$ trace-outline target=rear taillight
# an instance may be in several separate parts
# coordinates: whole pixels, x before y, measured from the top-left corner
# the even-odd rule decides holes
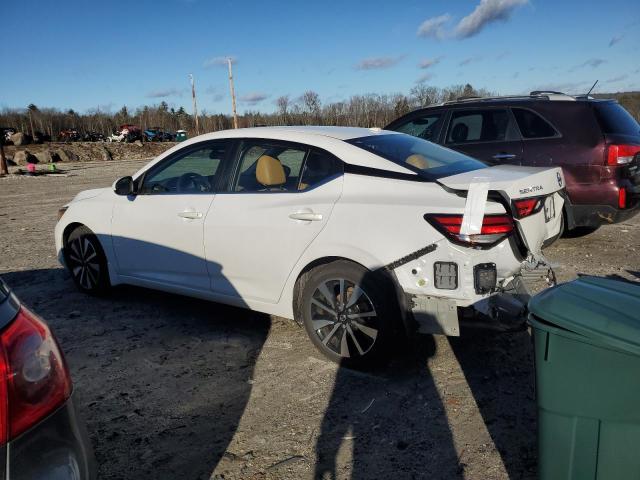
[[[513,201],[514,208],[514,212],[517,218],[524,218],[538,212],[542,209],[544,202],[544,197],[532,197],[534,198],[521,199]]]
[[[607,165],[615,166],[618,165],[624,165],[632,162],[634,158],[640,151],[640,146],[634,145],[625,145],[614,144],[608,145],[607,156]]]
[[[619,190],[618,206],[621,210],[622,209],[626,208],[626,204],[627,192],[625,187],[621,187]]]
[[[0,391],[1,396],[0,417],[0,438],[3,444],[29,429],[64,403],[71,393],[71,379],[64,358],[55,340],[46,324],[28,310],[22,307],[14,320],[0,335],[0,371],[2,375]]]
[[[425,219],[435,228],[456,243],[468,246],[490,246],[500,241],[512,233],[514,229],[514,225],[511,216],[503,214],[493,214],[484,216],[480,234],[460,234],[463,219],[463,215],[443,215],[433,214],[431,215],[425,215]]]

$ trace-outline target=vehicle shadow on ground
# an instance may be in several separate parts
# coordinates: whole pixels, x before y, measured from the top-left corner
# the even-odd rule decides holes
[[[316,456],[315,479],[344,479],[416,478],[449,479],[463,478],[464,469],[458,458],[444,407],[430,371],[425,366],[429,358],[436,354],[436,345],[432,336],[424,336],[408,351],[404,342],[397,345],[404,347],[403,352],[395,351],[394,360],[388,367],[365,373],[341,367],[336,374],[332,394],[326,409],[315,448]],[[349,463],[349,450],[353,459]]]
[[[463,330],[460,337],[449,337],[448,341],[457,359],[492,440],[501,457],[509,479],[536,479],[537,449],[537,417],[535,397],[535,369],[532,339],[527,331],[503,333],[470,329]]]
[[[77,291],[63,269],[47,269],[4,273],[3,277],[25,304],[46,319],[60,342],[70,366],[76,391],[96,453],[100,478],[130,478],[145,479],[168,478],[208,479],[225,452],[237,428],[249,399],[254,366],[270,329],[270,320],[267,315],[196,299],[133,287],[116,287],[107,297],[90,297]]]

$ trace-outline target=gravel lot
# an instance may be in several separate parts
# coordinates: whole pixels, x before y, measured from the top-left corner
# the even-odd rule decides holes
[[[528,332],[501,334],[469,330],[457,339],[421,337],[411,349],[399,352],[391,365],[373,373],[357,373],[327,362],[310,344],[304,331],[289,321],[221,305],[130,287],[117,288],[108,298],[92,298],[79,294],[55,258],[53,235],[57,209],[80,190],[109,185],[118,177],[136,171],[143,160],[59,165],[68,176],[0,178],[0,272],[26,304],[46,318],[58,336],[70,365],[77,395],[96,452],[101,478],[172,479],[212,478],[285,479],[327,478],[534,479],[536,474],[536,424],[531,340]],[[619,225],[606,226],[586,237],[560,239],[546,254],[558,265],[558,278],[564,281],[580,273],[614,276],[638,282],[640,275],[640,216]]]

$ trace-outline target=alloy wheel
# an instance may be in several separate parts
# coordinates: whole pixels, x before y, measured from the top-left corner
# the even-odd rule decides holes
[[[71,241],[68,248],[68,259],[71,264],[70,270],[80,286],[89,291],[97,286],[100,276],[100,269],[99,256],[95,246],[86,236],[82,236]]]
[[[372,301],[363,289],[358,285],[343,278],[325,280],[313,292],[309,306],[311,323],[316,334],[324,346],[344,358],[361,356],[369,352],[374,345],[379,332],[378,316]]]

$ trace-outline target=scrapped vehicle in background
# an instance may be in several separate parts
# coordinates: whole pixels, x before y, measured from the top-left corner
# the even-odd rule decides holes
[[[86,132],[83,136],[83,141],[88,142],[101,142],[105,141],[105,138],[103,134],[98,132],[92,131],[88,131],[90,132]]]
[[[580,228],[585,233],[603,224],[620,222],[635,215],[640,210],[640,125],[616,100],[603,100],[585,96],[571,96],[556,92],[536,91],[527,96],[479,98],[471,97],[423,108],[402,116],[388,125],[387,129],[409,134],[446,146],[493,165],[523,165],[540,167],[561,166],[566,179],[567,197],[562,213],[565,227],[570,230]]]
[[[560,168],[535,168],[506,165],[491,167],[457,152],[408,135],[374,129],[338,127],[275,127],[238,129],[202,135],[176,145],[133,175],[116,181],[112,187],[82,192],[61,209],[55,233],[58,256],[81,291],[98,294],[115,284],[132,284],[208,299],[297,320],[305,326],[313,343],[331,359],[358,366],[382,357],[398,331],[459,335],[459,310],[470,308],[494,317],[505,311],[516,316],[524,308],[521,295],[527,295],[523,272],[554,277],[542,253],[542,244],[560,234],[565,179]]]
[[[12,127],[0,127],[0,132],[1,138],[0,140],[3,140],[5,145],[10,145],[13,143],[11,139],[11,136],[16,133],[18,133],[16,129]]]
[[[143,134],[145,141],[151,141],[149,142],[156,141],[160,142],[167,141],[174,141],[174,136],[172,133],[163,131],[160,127],[152,127],[152,128],[145,130]]]
[[[125,142],[129,143],[138,140],[142,140],[143,136],[142,135],[141,129],[137,126],[129,124],[123,124],[111,135],[106,138],[106,142]]]
[[[43,320],[22,305],[0,278],[0,416],[0,450],[2,457],[0,464],[0,476],[9,480],[38,480],[53,479],[86,480],[95,478],[95,464],[91,446],[83,424],[80,420],[74,404],[71,378],[62,352],[49,328]]]
[[[71,129],[61,130],[58,136],[59,141],[64,142],[68,142],[81,141],[82,137],[80,133],[77,129]]]
[[[150,141],[148,142],[157,141],[162,141],[163,137],[163,133],[161,129],[158,127],[154,127],[144,130],[143,135],[145,141]]]

